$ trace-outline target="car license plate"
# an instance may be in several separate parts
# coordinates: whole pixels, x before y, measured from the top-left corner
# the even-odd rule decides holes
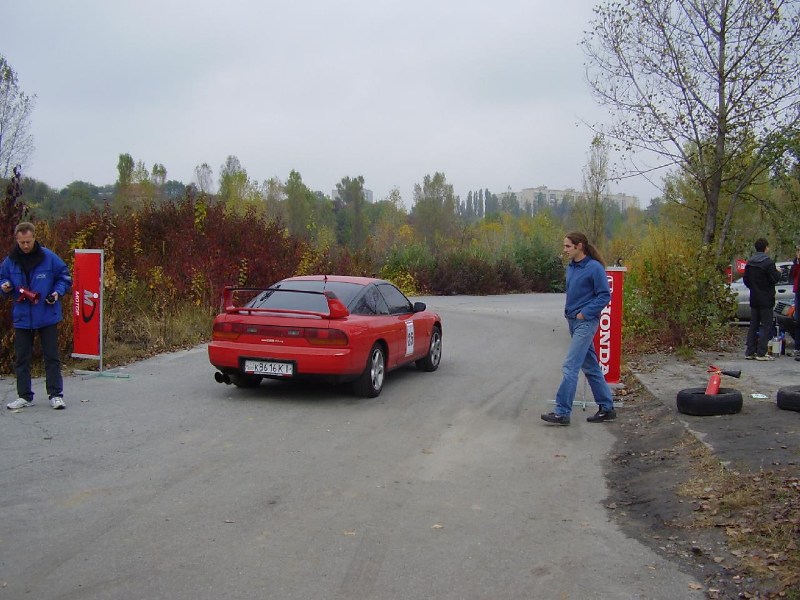
[[[274,362],[250,360],[246,360],[244,366],[244,371],[249,374],[265,375],[282,376],[289,377],[293,375],[293,364],[284,362]]]

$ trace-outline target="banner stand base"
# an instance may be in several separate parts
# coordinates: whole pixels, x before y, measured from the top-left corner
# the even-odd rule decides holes
[[[587,401],[586,399],[580,400],[573,400],[573,408],[581,408],[584,412],[588,406],[596,407],[597,406],[594,401]],[[624,401],[618,401],[615,399],[613,403],[615,409],[618,408],[624,407]],[[547,400],[551,404],[555,404],[555,400]]]
[[[579,376],[582,381],[582,399],[575,398],[573,401],[573,407],[580,407],[584,412],[588,405],[596,406],[595,402],[587,400],[587,381],[584,374],[581,372]],[[624,402],[620,400],[615,392],[625,388],[625,383],[612,383],[608,384],[612,391],[612,396],[614,408],[619,408],[624,406]],[[555,400],[549,400],[550,403],[555,404]]]
[[[126,379],[130,378],[130,373],[118,373],[113,371],[105,370],[96,371],[80,370],[77,369],[72,372],[81,376],[81,379],[85,380],[96,377],[106,377]]]

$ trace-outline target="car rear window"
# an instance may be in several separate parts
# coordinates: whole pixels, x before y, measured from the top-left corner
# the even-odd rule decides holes
[[[322,312],[328,312],[328,306],[326,298],[320,294],[311,294],[302,292],[321,292],[327,290],[333,291],[340,300],[347,306],[358,293],[363,289],[363,285],[343,282],[326,282],[313,280],[301,280],[297,281],[283,281],[276,284],[252,300],[247,305],[254,308],[270,308]]]

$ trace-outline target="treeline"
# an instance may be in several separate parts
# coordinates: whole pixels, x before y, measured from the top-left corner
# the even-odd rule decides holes
[[[215,187],[207,164],[196,168],[196,181],[188,185],[166,179],[166,169],[157,163],[151,170],[122,154],[117,183],[101,188],[77,181],[58,193],[24,177],[12,181],[0,213],[0,230],[11,245],[13,227],[23,218],[37,223],[39,240],[70,262],[76,248],[102,248],[105,252],[105,350],[130,349],[129,360],[143,351],[154,352],[204,341],[224,285],[265,286],[285,276],[323,272],[378,276],[392,281],[410,295],[558,292],[563,290],[562,239],[567,230],[588,231],[610,264],[620,259],[629,270],[625,290],[625,343],[662,347],[709,346],[724,338],[733,307],[725,287],[724,270],[712,250],[700,243],[703,223],[690,190],[669,196],[644,211],[632,207],[624,213],[600,200],[589,206],[585,198],[521,207],[512,194],[495,195],[484,189],[471,193],[463,203],[441,172],[425,176],[414,188],[411,209],[407,210],[398,190],[375,202],[367,202],[363,177],[343,177],[332,197],[307,187],[298,172],[292,171],[285,182],[274,178],[261,182],[251,179],[235,157],[228,157]],[[749,256],[752,240],[766,234],[781,255],[797,230],[795,213],[754,204],[732,215],[731,256]],[[789,208],[795,195],[767,181],[758,192],[780,208]],[[11,332],[5,326],[0,341],[0,370],[8,372],[12,365]],[[71,344],[71,328],[63,327],[62,344],[67,355]],[[0,307],[0,319],[10,324],[9,304]]]
[[[428,174],[414,188],[411,211],[407,211],[398,189],[392,190],[388,196],[375,202],[367,202],[364,177],[343,177],[332,196],[308,188],[297,171],[291,171],[285,182],[275,178],[260,182],[250,177],[235,156],[230,156],[220,168],[218,186],[214,185],[213,171],[206,163],[195,168],[195,181],[187,185],[167,178],[167,169],[158,162],[150,168],[128,154],[121,154],[118,163],[118,179],[113,185],[99,186],[77,180],[58,192],[37,181],[23,178],[20,183],[25,211],[31,218],[52,224],[57,230],[77,221],[111,219],[125,222],[176,209],[198,213],[212,210],[217,223],[224,224],[223,219],[245,219],[245,235],[274,236],[277,231],[304,247],[299,264],[285,263],[286,274],[316,270],[365,273],[401,279],[408,293],[503,293],[521,291],[558,291],[563,284],[559,253],[564,230],[582,226],[569,216],[579,213],[569,201],[549,205],[541,199],[534,205],[521,206],[512,191],[497,195],[485,189],[469,193],[465,203],[457,196],[443,173]],[[624,222],[642,222],[651,217],[635,209],[624,215],[613,205],[605,204],[603,224],[610,239]],[[145,229],[145,233],[159,237],[159,231]],[[254,260],[252,254],[235,259]]]
[[[72,264],[75,248],[104,249],[104,339],[105,347],[154,352],[205,340],[224,285],[265,286],[285,276],[323,272],[379,276],[393,281],[408,294],[480,294],[559,291],[563,285],[563,268],[559,255],[562,227],[545,214],[515,218],[508,214],[468,225],[454,211],[452,189],[441,174],[426,178],[415,194],[415,209],[407,214],[398,196],[369,204],[364,198],[363,178],[343,178],[335,201],[309,190],[294,171],[273,197],[234,195],[223,185],[219,194],[207,194],[194,185],[184,186],[182,196],[171,199],[160,185],[143,186],[140,182],[114,186],[110,197],[98,200],[89,194],[81,210],[58,211],[42,219],[44,204],[35,200],[29,203],[27,191],[40,184],[16,177],[8,186],[0,216],[0,230],[11,247],[14,226],[23,219],[36,223],[38,240]],[[4,327],[0,344],[0,370],[7,373],[13,369],[13,339],[10,326],[10,302],[0,307]],[[61,327],[62,347],[66,357],[71,351],[72,327]],[[96,194],[87,184],[70,186]],[[68,318],[70,307],[67,302],[64,309]]]

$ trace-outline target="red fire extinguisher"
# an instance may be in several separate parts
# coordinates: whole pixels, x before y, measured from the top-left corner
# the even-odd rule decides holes
[[[719,391],[721,380],[721,370],[715,367],[710,366],[707,372],[711,373],[705,392],[706,395],[716,395]]]
[[[705,392],[706,395],[715,395],[719,393],[722,374],[737,378],[741,376],[741,370],[723,370],[713,365],[709,365],[707,372],[711,374]]]

